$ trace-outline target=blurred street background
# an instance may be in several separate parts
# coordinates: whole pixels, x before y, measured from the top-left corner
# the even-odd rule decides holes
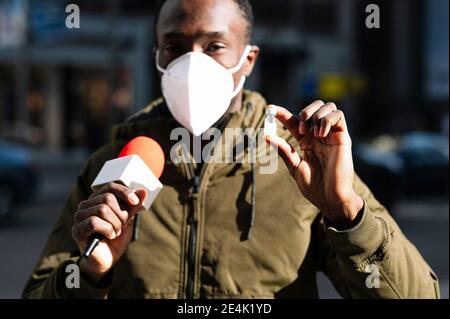
[[[259,91],[272,103],[285,106],[295,113],[315,99],[334,101],[346,114],[354,143],[355,169],[380,200],[388,207],[406,235],[417,246],[439,277],[442,297],[449,298],[449,203],[448,199],[449,129],[449,0],[253,0],[256,28],[253,43],[261,46],[262,54],[246,87]],[[153,20],[155,1],[133,0],[45,0],[0,0],[0,249],[0,298],[18,298],[83,162],[89,154],[108,140],[111,126],[122,121],[160,95],[159,82],[153,59]],[[380,7],[381,21],[379,30],[366,28],[366,6],[373,3]],[[70,3],[78,4],[81,16],[79,29],[67,29],[65,7]],[[324,299],[338,296],[326,278],[319,275],[320,294]]]

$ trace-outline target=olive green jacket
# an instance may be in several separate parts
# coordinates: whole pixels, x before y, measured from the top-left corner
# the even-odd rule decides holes
[[[175,163],[170,160],[170,151],[177,141],[169,139],[172,129],[178,127],[161,98],[115,129],[112,141],[91,156],[83,168],[55,226],[50,235],[40,258],[23,292],[24,298],[308,298],[317,298],[316,272],[322,271],[328,276],[341,295],[346,298],[439,298],[439,290],[437,278],[415,247],[405,237],[393,219],[359,178],[355,177],[354,187],[366,202],[360,220],[354,228],[342,232],[327,226],[320,211],[305,199],[282,161],[274,174],[253,174],[256,168],[246,163],[212,163],[204,165],[200,178],[195,178],[195,164]],[[148,211],[141,212],[136,230],[139,234],[104,282],[95,286],[81,275],[80,288],[67,287],[68,265],[75,263],[80,253],[71,235],[73,216],[79,202],[90,196],[92,183],[105,161],[115,158],[126,142],[138,135],[147,135],[158,141],[166,152],[166,165],[161,181],[164,187]],[[232,114],[224,125],[229,128],[259,128],[263,127],[266,102],[259,94],[245,91],[242,111]],[[279,135],[296,145],[286,128],[279,127]],[[247,239],[249,224],[253,224],[251,237]],[[257,190],[252,201],[253,184]],[[252,222],[252,208],[256,213]]]

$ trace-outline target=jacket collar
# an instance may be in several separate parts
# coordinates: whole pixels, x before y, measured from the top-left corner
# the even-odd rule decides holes
[[[163,98],[158,98],[152,102],[147,106],[135,114],[130,117],[122,124],[114,126],[113,131],[113,141],[129,140],[137,136],[142,135],[150,136],[157,139],[164,139],[164,136],[169,137],[171,131],[179,125],[171,115]],[[231,114],[225,127],[240,128],[259,128],[261,124],[261,120],[265,113],[264,111],[267,104],[264,98],[258,93],[247,90],[244,90],[243,105],[240,111]]]

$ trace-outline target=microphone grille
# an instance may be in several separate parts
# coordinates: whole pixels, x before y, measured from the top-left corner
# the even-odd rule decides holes
[[[164,153],[159,143],[151,138],[144,136],[140,136],[135,138],[126,144],[122,149],[118,156],[119,158],[128,156],[133,155],[138,155],[146,164],[157,178],[159,179],[163,172],[165,163],[165,158]]]

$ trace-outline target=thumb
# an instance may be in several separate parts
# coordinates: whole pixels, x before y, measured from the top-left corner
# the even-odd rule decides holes
[[[295,171],[301,164],[302,160],[300,156],[294,148],[286,141],[282,138],[278,136],[266,136],[266,142],[276,149],[288,168],[292,176],[295,176]]]
[[[143,203],[147,197],[147,191],[144,189],[139,189],[135,191],[136,196],[139,198],[139,204],[135,206],[141,207]]]
[[[131,206],[131,209],[130,216],[134,216],[135,215],[142,209],[143,205],[144,202],[148,195],[146,190],[144,189],[139,189],[135,191],[134,190],[135,195],[139,198],[139,203],[133,206]]]
[[[144,189],[139,189],[133,192],[138,197],[139,201],[139,203],[135,205],[130,205],[129,212],[128,210],[129,216],[126,226],[127,226],[126,229],[132,229],[131,225],[135,222],[135,218],[138,213],[140,213],[142,208],[143,208],[143,204],[147,196],[148,195],[146,190]]]

